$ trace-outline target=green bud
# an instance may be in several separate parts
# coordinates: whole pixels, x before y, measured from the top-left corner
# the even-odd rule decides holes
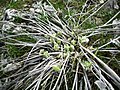
[[[74,51],[74,49],[75,49],[73,45],[71,43],[70,47],[70,51]]]
[[[71,41],[71,38],[68,38],[68,41]]]
[[[62,35],[62,32],[57,32],[57,35],[60,36]]]
[[[74,39],[71,41],[71,44],[75,46],[76,42]]]
[[[39,53],[39,55],[42,55],[44,53],[44,49],[41,49]]]
[[[57,51],[58,51],[60,47],[59,47],[58,43],[54,43],[54,50]]]
[[[56,35],[56,33],[53,33],[55,34],[51,35],[55,37]]]
[[[69,52],[70,46],[67,44],[64,45],[64,50],[67,52]]]
[[[72,30],[71,34],[74,35],[75,34]]]
[[[64,54],[62,53],[61,53],[55,57],[60,58],[62,58],[60,57]]]
[[[44,57],[47,58],[50,56],[48,52],[49,51],[45,51],[43,54]]]
[[[46,33],[45,36],[44,34],[45,38],[49,38],[49,37]]]
[[[54,71],[59,72],[61,70],[59,65],[53,65],[52,68]]]
[[[60,45],[61,43],[61,41],[60,40],[55,41],[58,42],[56,43]]]
[[[66,57],[67,55],[67,53],[63,53],[63,56]]]
[[[54,40],[51,36],[50,38],[50,42],[53,43],[54,43]]]
[[[81,36],[83,37],[78,37],[80,43],[88,43],[89,41],[89,39],[85,36]]]
[[[88,61],[86,61],[82,62],[82,63],[87,70],[89,70],[92,65],[92,63]]]

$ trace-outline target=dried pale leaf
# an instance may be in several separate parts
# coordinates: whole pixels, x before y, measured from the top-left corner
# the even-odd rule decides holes
[[[94,83],[97,85],[100,90],[107,90],[106,87],[107,87],[105,83],[101,82],[100,80],[96,80]]]

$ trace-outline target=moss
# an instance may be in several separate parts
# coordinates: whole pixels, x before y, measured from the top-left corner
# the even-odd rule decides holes
[[[4,7],[7,6],[8,2],[9,4],[11,0],[0,0],[0,7]]]
[[[32,43],[35,43],[37,41],[32,37],[27,35],[23,35],[21,36],[17,36],[15,39],[20,41]]]
[[[31,49],[30,47],[26,47],[22,48],[21,46],[7,45],[6,46],[6,47],[8,51],[8,55],[13,58],[19,57],[23,55]]]
[[[21,9],[23,9],[25,4],[30,5],[33,3],[33,0],[20,0],[14,1],[10,0],[12,1],[10,3],[9,1],[8,8]]]
[[[10,45],[6,45],[7,50],[10,57],[15,58],[15,57],[19,57],[30,51],[31,47],[27,47],[26,45],[26,47],[20,46]],[[34,43],[37,41],[35,39],[29,36],[23,35],[25,36],[19,36],[15,38],[16,40],[30,43]],[[14,43],[15,43],[15,41],[9,40],[9,42]]]
[[[96,24],[93,22],[88,20],[87,22],[86,20],[86,22],[82,24],[82,28],[84,29],[88,29],[91,28],[96,27]]]

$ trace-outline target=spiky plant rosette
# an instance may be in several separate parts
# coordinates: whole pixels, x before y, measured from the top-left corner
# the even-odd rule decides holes
[[[109,90],[114,90],[112,84],[116,85],[120,90],[120,77],[105,63],[97,56],[99,56],[98,52],[106,53],[104,52],[110,52],[110,50],[107,51],[105,48],[111,44],[114,44],[118,46],[119,42],[120,36],[116,36],[116,37],[110,40],[102,45],[101,44],[95,45],[99,42],[99,37],[105,33],[112,32],[113,28],[111,31],[105,28],[107,26],[111,26],[111,24],[104,25],[100,28],[98,27],[91,29],[82,30],[77,27],[77,31],[75,28],[71,29],[71,27],[58,17],[58,14],[55,8],[51,4],[50,2],[36,2],[27,12],[26,10],[22,11],[11,9],[5,10],[8,16],[1,22],[3,23],[2,32],[4,35],[0,40],[4,40],[6,45],[11,45],[23,48],[26,47],[30,47],[31,49],[30,51],[25,53],[22,57],[16,58],[12,60],[8,60],[6,64],[1,64],[1,76],[0,83],[1,81],[0,87],[4,90],[60,90],[91,90],[95,87],[100,89]],[[16,38],[21,37],[26,36],[32,38],[36,42],[31,42],[23,41]],[[116,50],[117,54],[120,50]]]

